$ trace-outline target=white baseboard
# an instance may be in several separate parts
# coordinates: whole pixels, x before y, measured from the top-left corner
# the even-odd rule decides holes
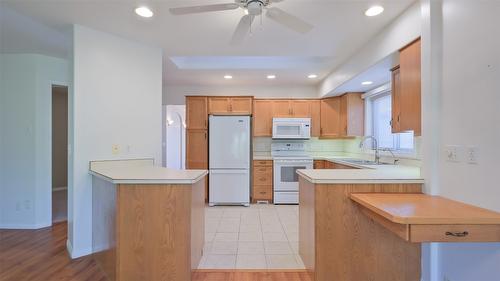
[[[84,249],[77,251],[74,250],[72,245],[68,238],[66,244],[67,251],[71,259],[74,259],[92,254],[92,249]]]
[[[0,224],[0,229],[39,229],[49,227],[52,225],[50,224],[45,223],[42,223],[38,224]]]

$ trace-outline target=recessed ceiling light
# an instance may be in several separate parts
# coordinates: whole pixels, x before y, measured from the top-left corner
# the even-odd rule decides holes
[[[365,85],[370,85],[374,83],[371,81],[365,81],[360,84]]]
[[[373,6],[371,7],[365,11],[365,15],[369,17],[371,17],[376,16],[380,14],[384,11],[384,8],[381,6]]]
[[[151,9],[145,6],[143,6],[136,8],[135,11],[136,14],[142,17],[149,18],[153,16],[153,13]]]
[[[225,74],[224,79],[231,79],[234,78],[230,75],[226,75]]]
[[[312,74],[308,75],[309,80],[310,79],[313,79],[319,77],[315,74]]]
[[[275,79],[276,77],[276,75],[267,75],[267,79]]]

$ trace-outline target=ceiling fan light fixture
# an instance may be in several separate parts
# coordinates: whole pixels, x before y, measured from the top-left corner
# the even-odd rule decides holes
[[[365,15],[369,17],[371,17],[379,15],[384,12],[384,8],[381,6],[376,5],[369,8],[365,11]]]
[[[153,16],[153,13],[151,9],[145,6],[140,6],[135,9],[135,13],[140,16],[142,17],[149,18]]]
[[[246,11],[247,11],[249,15],[257,16],[262,14],[262,9],[264,5],[264,4],[262,1],[258,0],[252,0],[248,2],[246,6]]]

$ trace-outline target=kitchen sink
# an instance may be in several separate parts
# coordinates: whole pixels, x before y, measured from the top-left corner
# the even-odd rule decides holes
[[[339,159],[337,160],[343,161],[349,163],[361,165],[390,165],[389,163],[383,163],[381,162],[378,164],[374,161],[370,160],[356,159]]]

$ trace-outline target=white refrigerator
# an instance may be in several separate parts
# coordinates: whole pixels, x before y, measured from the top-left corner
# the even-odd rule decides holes
[[[250,116],[215,116],[211,115],[209,118],[209,205],[240,205],[249,206],[250,200],[250,164],[251,142],[251,131]]]

